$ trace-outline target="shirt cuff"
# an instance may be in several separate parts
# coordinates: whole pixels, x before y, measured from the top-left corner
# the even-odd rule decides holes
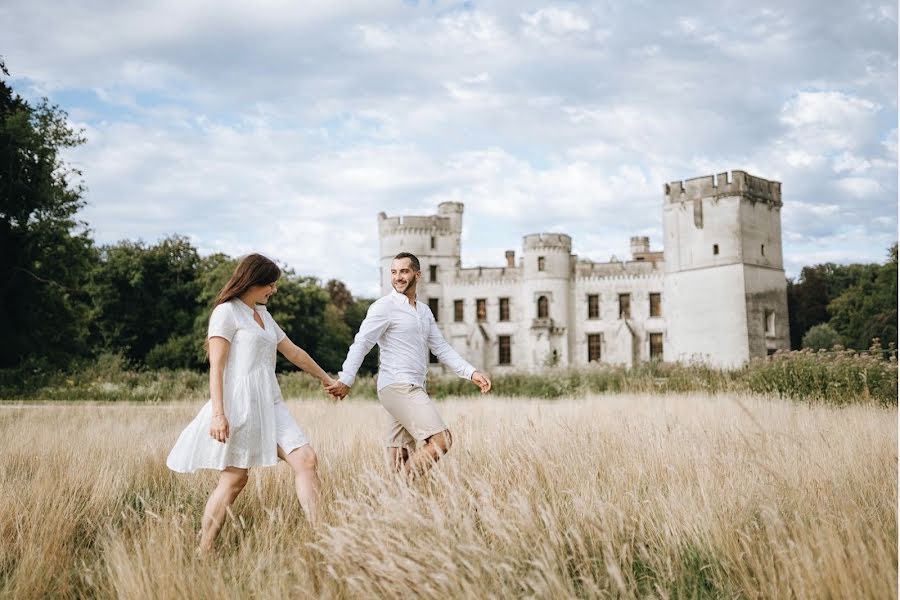
[[[470,380],[477,369],[469,365],[468,365],[460,376],[465,379]]]
[[[338,380],[346,385],[346,386],[351,387],[355,381],[355,377],[352,377],[342,372],[338,374]]]

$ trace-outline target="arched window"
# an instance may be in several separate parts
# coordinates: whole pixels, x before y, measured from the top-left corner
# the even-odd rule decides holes
[[[549,311],[548,304],[548,300],[546,296],[540,296],[537,301],[537,318],[548,318]]]

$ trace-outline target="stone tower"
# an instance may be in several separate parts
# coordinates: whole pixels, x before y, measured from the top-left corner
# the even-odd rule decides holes
[[[698,361],[716,366],[736,367],[751,359],[789,347],[786,283],[782,257],[781,234],[781,183],[752,176],[742,171],[733,172],[665,184],[663,215],[665,266],[664,302],[667,318],[667,360]]]
[[[574,258],[571,253],[572,243],[570,235],[556,233],[529,234],[523,237],[522,280],[520,301],[525,313],[525,323],[528,327],[532,356],[528,357],[528,363],[535,365],[569,365],[571,329],[569,325],[572,312],[572,297],[571,286],[574,273]]]
[[[438,302],[438,320],[449,316],[448,307],[442,305],[438,299],[443,298],[442,285],[460,265],[460,244],[463,204],[456,202],[443,202],[438,207],[438,214],[429,216],[404,216],[388,218],[383,212],[378,215],[380,247],[380,278],[382,295],[391,292],[390,266],[394,256],[401,252],[411,252],[420,259],[422,274],[418,289],[419,300],[426,302],[430,299]]]

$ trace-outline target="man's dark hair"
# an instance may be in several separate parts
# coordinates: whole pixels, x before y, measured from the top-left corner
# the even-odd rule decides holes
[[[394,260],[405,258],[410,259],[412,267],[414,271],[421,271],[419,259],[411,253],[407,252],[401,252],[394,257]]]

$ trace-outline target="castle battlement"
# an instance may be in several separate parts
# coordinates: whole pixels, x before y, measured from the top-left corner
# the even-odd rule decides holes
[[[415,233],[428,232],[449,233],[453,233],[453,224],[451,218],[434,215],[428,216],[409,216],[387,217],[382,212],[379,216],[379,228],[382,235],[394,235],[402,233]]]
[[[663,273],[663,269],[658,265],[656,261],[633,261],[600,263],[589,261],[579,261],[576,265],[576,277],[581,278],[609,278],[619,276],[624,276],[631,277],[648,274]]]
[[[458,269],[455,273],[453,283],[477,283],[504,282],[519,281],[521,273],[519,267],[475,267],[471,268]]]
[[[540,249],[563,250],[571,253],[572,241],[570,236],[566,234],[552,233],[538,233],[523,236],[523,247],[526,252]]]
[[[677,203],[708,198],[718,198],[732,196],[743,196],[752,200],[770,203],[777,207],[782,206],[781,195],[781,183],[753,176],[743,171],[735,171],[667,183],[663,188],[667,203]]]

